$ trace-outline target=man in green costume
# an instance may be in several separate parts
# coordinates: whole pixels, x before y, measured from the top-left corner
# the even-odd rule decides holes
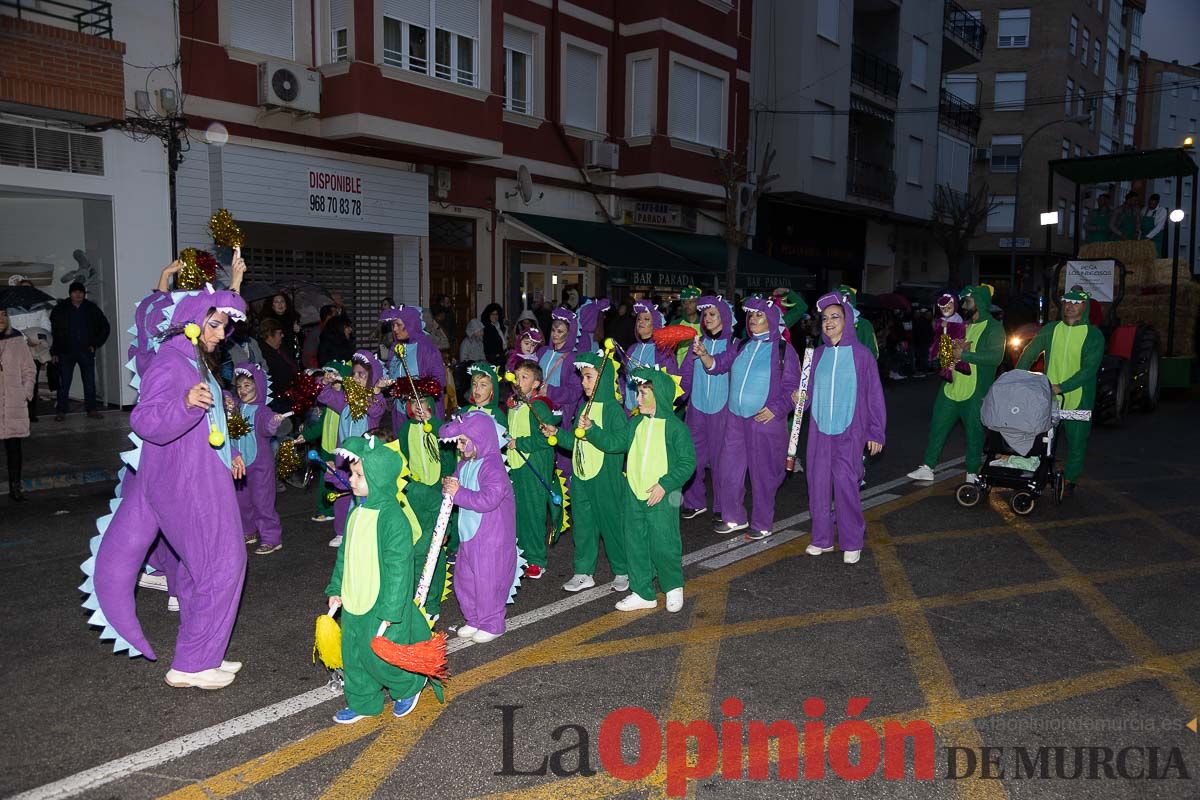
[[[699,335],[701,331],[700,316],[697,310],[697,301],[702,296],[702,292],[698,287],[688,286],[680,292],[680,316],[671,322],[672,325],[682,325],[692,328]],[[691,346],[690,342],[683,342],[676,351],[677,363],[681,366]]]
[[[536,361],[524,361],[515,367],[513,393],[508,401],[507,429],[510,439],[506,457],[515,497],[518,548],[526,560],[525,577],[541,579],[547,564],[547,511],[553,531],[560,530],[563,519],[563,505],[553,503],[551,491],[560,492],[554,469],[555,457],[554,446],[539,426],[558,422],[562,414],[553,412],[551,402],[543,394],[543,376],[541,368]]]
[[[1125,202],[1113,213],[1110,225],[1110,240],[1121,241],[1128,241],[1140,238],[1142,214],[1140,204],[1140,194],[1131,190],[1126,196]]]
[[[872,323],[864,318],[861,314],[855,314],[855,334],[859,341],[872,353],[877,361],[879,357],[879,351],[877,339]],[[856,309],[856,290],[848,285],[842,285],[837,288],[837,292],[848,298],[851,307]]]
[[[1062,320],[1050,322],[1043,326],[1022,352],[1017,365],[1018,369],[1028,369],[1042,352],[1046,354],[1046,374],[1063,411],[1091,411],[1094,407],[1097,375],[1105,350],[1105,340],[1099,329],[1087,323],[1089,295],[1082,291],[1070,291],[1063,296]],[[1091,425],[1091,420],[1064,419],[1061,423],[1068,445],[1069,451],[1064,470],[1067,494],[1073,493],[1083,467]]]
[[[629,575],[626,561],[622,515],[612,507],[624,488],[621,454],[604,453],[585,438],[575,438],[583,419],[587,416],[594,425],[615,436],[621,436],[629,423],[622,405],[616,379],[619,365],[607,356],[599,353],[579,353],[575,359],[575,367],[580,371],[584,397],[572,426],[565,420],[561,429],[546,425],[542,432],[557,436],[558,446],[572,452],[573,477],[571,485],[571,500],[573,511],[574,575],[562,588],[572,593],[595,586],[594,573],[598,558],[598,548],[601,537],[614,576],[613,591],[623,592],[629,590]]]
[[[321,457],[322,463],[326,463],[333,459],[333,451],[336,446],[339,420],[339,414],[328,407],[317,403],[312,420],[302,430],[303,441],[311,444]],[[333,503],[328,500],[332,488],[319,478],[315,513],[310,519],[315,522],[328,522],[334,520]],[[344,380],[350,378],[352,366],[350,362],[334,360],[327,363],[321,371],[312,371],[319,378],[323,372],[336,375]]]
[[[934,481],[933,467],[937,464],[947,436],[957,422],[962,422],[966,439],[966,480],[973,483],[981,466],[984,435],[980,414],[982,402],[994,380],[997,368],[1004,355],[1005,335],[1002,324],[991,316],[991,286],[966,286],[959,295],[962,315],[968,326],[965,339],[955,343],[954,362],[963,361],[971,367],[969,375],[954,370],[951,381],[943,384],[936,396],[927,447],[922,464],[907,476],[913,480]]]
[[[683,604],[682,545],[680,535],[680,511],[682,487],[694,472],[696,463],[694,447],[687,427],[674,413],[673,404],[680,391],[676,379],[659,368],[640,368],[633,371],[631,378],[638,386],[638,414],[622,429],[608,429],[591,418],[580,420],[585,439],[606,453],[626,453],[626,481],[619,494],[624,519],[626,556],[632,593],[617,603],[616,608],[622,611],[656,608],[655,576],[665,595],[668,612],[678,612]]]
[[[374,437],[353,437],[344,442],[338,452],[350,462],[350,484],[358,503],[351,512],[330,581],[325,590],[331,611],[341,605],[342,655],[347,706],[334,716],[335,723],[349,724],[379,713],[384,709],[384,688],[395,701],[392,713],[399,717],[412,712],[427,679],[384,662],[371,650],[371,641],[378,634],[397,644],[413,644],[431,639],[431,629],[415,604],[412,564],[413,536],[411,526],[396,497],[396,483],[403,468],[403,457]],[[435,694],[442,699],[441,685],[434,683]]]

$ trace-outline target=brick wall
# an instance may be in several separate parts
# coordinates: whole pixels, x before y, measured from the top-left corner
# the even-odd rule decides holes
[[[122,59],[126,49],[124,43],[53,26],[0,15],[0,101],[15,103],[109,119],[125,117],[124,78]]]

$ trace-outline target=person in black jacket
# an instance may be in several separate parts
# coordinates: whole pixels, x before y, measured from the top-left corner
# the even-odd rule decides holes
[[[349,361],[355,352],[353,326],[348,316],[343,313],[330,318],[325,324],[321,331],[318,347],[318,363],[323,365],[333,360],[340,360]]]
[[[269,405],[276,413],[284,413],[290,409],[290,402],[281,395],[293,385],[299,371],[299,364],[285,348],[285,335],[278,321],[270,317],[261,321],[259,329],[259,338],[260,348],[271,383],[271,393],[274,399]]]
[[[67,410],[74,369],[79,366],[85,394],[85,408],[89,417],[98,419],[95,379],[95,352],[106,343],[110,330],[110,325],[102,310],[94,303],[86,299],[86,289],[83,283],[76,281],[69,286],[69,299],[60,300],[51,313],[51,330],[53,339],[51,347],[52,362],[58,366],[59,374],[56,421],[62,421]]]
[[[487,305],[479,317],[484,326],[483,344],[487,362],[499,368],[504,366],[507,354],[507,331],[505,326],[503,308],[498,302]]]

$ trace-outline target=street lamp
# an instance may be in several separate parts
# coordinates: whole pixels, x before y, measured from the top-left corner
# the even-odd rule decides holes
[[[1181,209],[1178,208],[1171,211],[1169,215],[1169,220],[1174,223],[1178,223],[1182,222],[1185,216],[1185,212]]]

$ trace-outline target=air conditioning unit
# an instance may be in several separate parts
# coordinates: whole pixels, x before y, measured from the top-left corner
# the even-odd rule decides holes
[[[316,114],[320,109],[320,76],[317,72],[303,68],[288,62],[266,61],[258,64],[258,106],[285,109],[298,112]]]
[[[975,148],[975,161],[980,162],[989,162],[991,159],[991,148],[985,147]]]
[[[616,143],[588,140],[585,147],[585,165],[587,169],[605,171],[617,171],[619,161],[619,149]]]

